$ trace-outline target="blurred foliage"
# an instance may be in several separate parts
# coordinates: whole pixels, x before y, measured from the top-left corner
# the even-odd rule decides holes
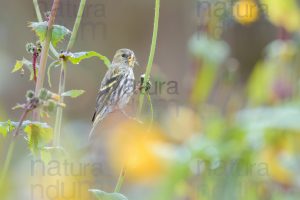
[[[259,0],[266,5],[266,14],[269,18],[269,20],[277,26],[279,26],[283,27],[289,31],[297,31],[300,27],[300,13],[299,6],[297,0],[287,0],[283,1],[279,0]]]
[[[300,20],[299,7],[296,0],[263,0],[259,1],[249,0],[236,0],[232,6],[232,26],[238,24],[238,28],[256,29],[255,22],[259,22],[264,13],[280,35],[267,44],[260,59],[256,60],[248,80],[244,80],[245,86],[236,78],[228,80],[228,76],[238,76],[237,70],[230,61],[235,60],[240,68],[246,67],[239,63],[238,58],[232,58],[231,52],[234,46],[232,41],[226,41],[213,35],[210,28],[215,26],[220,19],[214,16],[205,22],[208,28],[197,33],[188,41],[188,52],[193,64],[192,73],[187,77],[189,84],[180,104],[158,107],[154,106],[154,112],[160,111],[162,115],[155,118],[153,124],[141,124],[134,120],[122,120],[113,117],[99,128],[100,136],[88,144],[84,142],[87,138],[87,128],[79,121],[68,122],[71,127],[65,128],[63,145],[68,146],[68,149],[47,146],[52,139],[52,131],[48,125],[27,121],[23,123],[22,130],[31,151],[35,154],[39,149],[42,167],[33,171],[40,174],[29,179],[19,180],[24,181],[27,186],[31,184],[52,187],[64,188],[66,196],[76,195],[71,199],[107,199],[124,200],[128,199],[159,200],[237,200],[241,199],[250,200],[256,199],[269,200],[298,200],[300,195],[300,122],[299,86],[300,41],[299,36]],[[74,163],[99,162],[104,165],[94,170],[101,174],[100,178],[91,172],[93,167],[87,167],[88,173],[67,176],[64,172],[60,174],[57,170],[62,169],[63,160],[70,160]],[[97,57],[108,66],[110,62],[105,56],[92,51],[75,53],[65,52],[61,53],[61,57],[67,59],[74,65],[90,57]],[[15,121],[0,122],[0,138],[9,138],[9,133],[18,125]],[[116,178],[123,167],[126,172],[122,194],[113,191]],[[9,195],[13,196],[15,192],[7,192],[7,188],[14,185],[17,180],[7,176],[0,199],[9,199]],[[31,60],[17,61],[13,71],[22,71],[26,66],[33,74]],[[70,90],[61,95],[75,98],[83,94],[84,90]],[[44,31],[43,24],[33,24],[39,36],[43,37]],[[57,196],[54,189],[49,191],[50,199],[60,200],[64,198]],[[6,146],[1,144],[0,152],[1,160],[5,161]],[[12,168],[10,174],[26,171]],[[23,168],[22,162],[16,159],[13,163]],[[81,182],[88,183],[80,188],[76,187]],[[56,154],[62,155],[58,161],[54,160]],[[106,191],[93,190],[89,188],[100,188]],[[17,152],[24,156],[23,148]],[[260,8],[265,4],[267,9]],[[102,177],[103,174],[110,174],[106,177]],[[42,170],[50,170],[54,174]],[[19,189],[21,195],[24,189]],[[79,79],[86,80],[86,76]]]

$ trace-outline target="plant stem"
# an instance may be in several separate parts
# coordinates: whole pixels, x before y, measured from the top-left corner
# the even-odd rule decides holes
[[[42,22],[43,18],[42,17],[38,3],[38,1],[37,0],[33,0],[33,2],[34,6],[38,21],[41,22]]]
[[[126,173],[126,167],[123,167],[119,176],[116,186],[114,191],[115,193],[119,193],[124,182]]]
[[[43,20],[40,9],[38,3],[38,1],[37,0],[33,0],[33,2],[34,6],[38,21],[40,22],[44,21]],[[59,57],[59,54],[53,46],[54,45],[50,44],[50,49],[54,56],[57,58]]]
[[[52,36],[52,31],[56,16],[60,1],[61,0],[54,0],[54,2],[52,6],[51,13],[48,23],[48,27],[46,35],[45,41],[43,42],[40,62],[39,69],[35,91],[35,95],[37,96],[42,88],[43,88],[46,70],[46,68],[48,56],[50,45],[51,40]],[[33,114],[33,119],[34,121],[38,121],[39,117],[39,111],[40,110],[36,109]]]
[[[86,0],[81,0],[78,11],[75,23],[74,24],[72,34],[67,47],[67,51],[68,51],[73,48],[74,44],[76,40],[79,27],[82,19],[84,8],[85,8]]]
[[[67,51],[70,51],[73,47],[76,40],[77,35],[78,31],[81,21],[86,2],[86,0],[81,0],[78,11],[75,23],[74,24],[72,33],[67,47]],[[54,140],[54,145],[56,146],[60,146],[61,127],[62,125],[63,108],[59,106],[57,109],[55,125],[54,132],[55,133]],[[63,60],[62,61],[60,76],[59,93],[60,97],[61,95],[60,103],[63,103],[64,99],[63,99],[62,95],[65,91],[66,76],[67,70],[67,61]]]
[[[15,140],[12,140],[9,146],[9,147],[5,161],[3,166],[4,166],[1,172],[0,181],[0,188],[3,188],[4,184],[4,181],[7,174],[8,170],[9,167],[11,162],[14,149],[15,145]]]
[[[138,112],[138,116],[140,116],[143,108],[144,102],[145,91],[144,89],[150,78],[151,71],[152,69],[155,52],[156,48],[158,31],[159,19],[160,4],[160,0],[156,0],[155,3],[155,9],[154,26],[153,30],[152,41],[151,46],[150,53],[146,70],[145,77],[141,93],[139,99],[139,105]]]
[[[62,120],[63,108],[60,106],[57,107],[57,108],[55,124],[54,131],[54,146],[58,147],[59,145],[60,147],[60,142],[61,128]],[[62,60],[60,77],[59,90],[58,94],[61,96],[60,101],[60,103],[63,103],[64,99],[62,95],[65,90],[66,68],[66,61],[64,60]]]

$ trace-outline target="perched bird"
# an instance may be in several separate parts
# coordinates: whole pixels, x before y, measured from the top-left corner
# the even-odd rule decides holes
[[[128,49],[121,49],[116,52],[110,67],[106,73],[101,83],[96,102],[96,106],[94,115],[92,119],[93,125],[89,138],[90,138],[96,127],[107,115],[115,110],[121,110],[125,114],[126,114],[123,110],[125,106],[129,101],[135,90],[135,79],[133,71],[134,67],[137,63],[135,55],[133,51]]]

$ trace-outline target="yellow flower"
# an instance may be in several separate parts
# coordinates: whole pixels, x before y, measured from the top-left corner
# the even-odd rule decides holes
[[[164,162],[162,157],[159,156],[155,150],[156,146],[162,145],[163,139],[161,132],[158,128],[153,128],[149,131],[147,131],[148,127],[132,121],[128,121],[121,124],[114,130],[110,139],[108,150],[110,159],[112,166],[118,174],[123,166],[124,166],[126,170],[126,176],[131,180],[138,180],[150,178],[156,176],[158,176],[162,173],[166,163]]]

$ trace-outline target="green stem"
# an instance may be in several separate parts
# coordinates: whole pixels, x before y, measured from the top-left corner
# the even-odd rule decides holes
[[[149,102],[151,115],[150,122],[150,129],[152,125],[153,124],[154,116],[154,111],[152,101],[151,96],[148,92],[147,94],[148,102]]]
[[[57,108],[55,124],[54,131],[54,145],[55,147],[59,147],[60,145],[61,127],[62,122],[63,108],[60,106],[57,107]],[[58,94],[61,96],[60,103],[62,104],[64,101],[64,99],[62,95],[63,94],[65,90],[66,76],[66,68],[67,64],[65,60],[62,60],[60,77],[59,90]]]
[[[124,182],[126,173],[126,167],[123,167],[119,176],[116,186],[114,191],[115,193],[119,193]]]
[[[39,6],[38,2],[37,0],[33,0],[33,2],[34,6],[38,21],[40,22],[44,21],[43,20]],[[50,44],[50,50],[57,59],[59,56],[59,54],[53,46],[54,45]]]
[[[152,68],[154,59],[157,41],[158,30],[159,20],[160,2],[160,0],[156,0],[155,3],[155,11],[154,24],[152,40],[151,46],[150,53],[146,70],[144,82],[142,88],[144,88],[148,82],[149,81]],[[143,108],[144,102],[145,91],[146,90],[142,89],[139,99],[139,105],[138,114],[140,117]]]
[[[34,6],[38,21],[41,22],[42,22],[43,19],[41,13],[38,3],[38,1],[37,0],[33,0],[33,2]]]
[[[0,180],[0,188],[3,188],[5,179],[6,176],[11,162],[14,149],[15,145],[15,140],[12,140],[12,141],[9,146],[8,152],[3,166],[4,166],[1,173]]]
[[[81,0],[78,11],[75,23],[74,24],[72,33],[67,47],[67,51],[70,51],[74,45],[82,18],[84,9],[85,8],[86,0]],[[54,140],[54,145],[56,146],[60,146],[61,127],[62,125],[63,108],[59,106],[57,109],[55,125],[54,132],[55,133]],[[64,101],[63,97],[61,96],[65,91],[66,76],[67,70],[67,62],[64,60],[62,60],[61,70],[60,75],[59,94],[61,97],[60,103],[63,103]]]
[[[57,12],[59,6],[60,0],[54,0],[54,2],[52,6],[51,13],[48,23],[48,27],[45,40],[42,45],[43,47],[42,49],[40,62],[39,67],[39,72],[38,74],[37,81],[35,90],[35,94],[37,97],[39,93],[42,88],[43,88],[46,71],[46,68],[48,56],[52,34],[53,27],[55,20]],[[40,110],[36,109],[33,114],[33,119],[34,121],[38,121],[39,117],[39,111]]]
[[[75,23],[74,24],[72,34],[67,47],[67,51],[68,51],[73,48],[75,42],[77,37],[78,29],[79,29],[83,14],[84,8],[85,8],[86,0],[81,0],[78,11]]]

